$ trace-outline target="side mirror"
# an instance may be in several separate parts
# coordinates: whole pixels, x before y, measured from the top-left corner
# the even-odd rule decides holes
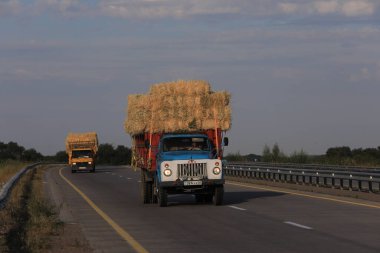
[[[223,141],[224,145],[224,146],[228,146],[229,142],[229,141],[228,137],[224,137]]]
[[[150,147],[150,141],[149,140],[145,140],[145,148],[149,149]]]

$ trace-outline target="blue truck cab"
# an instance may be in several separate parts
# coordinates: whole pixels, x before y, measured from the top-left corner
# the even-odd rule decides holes
[[[222,161],[217,155],[217,150],[212,140],[205,134],[168,134],[163,136],[160,140],[156,157],[156,172],[154,182],[154,193],[159,201],[160,206],[167,206],[167,194],[194,194],[195,198],[197,202],[212,202],[216,205],[221,205],[223,200],[224,190],[224,182],[222,165]]]

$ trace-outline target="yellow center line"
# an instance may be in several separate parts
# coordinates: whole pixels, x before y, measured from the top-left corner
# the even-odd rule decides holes
[[[63,177],[62,171],[62,167],[59,171],[60,176],[82,197],[106,222],[133,248],[136,252],[141,253],[148,253],[148,251],[140,244],[126,231],[121,227],[114,221],[103,211],[98,207],[97,207],[93,201],[89,198],[78,188],[68,179],[64,176]]]
[[[368,207],[371,208],[380,209],[380,205],[374,205],[361,203],[349,201],[326,197],[309,195],[309,194],[298,193],[290,191],[282,190],[277,190],[269,188],[256,186],[252,186],[244,184],[236,183],[226,182],[226,184],[232,185],[245,187],[255,189],[264,190],[274,192],[284,193],[294,195],[300,196],[317,199],[326,200],[336,202],[353,205],[360,206]]]

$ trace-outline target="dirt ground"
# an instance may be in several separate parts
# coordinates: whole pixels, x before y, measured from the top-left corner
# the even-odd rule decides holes
[[[82,232],[81,228],[79,224],[70,224],[66,223],[61,234],[59,236],[55,236],[50,239],[52,239],[51,244],[51,248],[47,250],[47,252],[62,253],[68,253],[66,252],[75,253],[88,253],[93,252],[92,248],[89,245],[87,240],[84,236]]]

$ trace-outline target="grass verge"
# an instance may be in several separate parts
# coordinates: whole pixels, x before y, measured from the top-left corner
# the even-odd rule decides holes
[[[0,162],[0,188],[13,176],[19,171],[27,165],[26,163],[18,161],[7,160],[7,161]]]
[[[59,221],[57,213],[54,207],[44,199],[43,194],[42,178],[43,174],[43,165],[32,169],[22,177],[13,190],[9,200],[5,208],[0,211],[0,252],[18,252],[22,253],[37,252],[47,252],[50,247],[51,237],[62,233],[63,229],[63,223]]]

